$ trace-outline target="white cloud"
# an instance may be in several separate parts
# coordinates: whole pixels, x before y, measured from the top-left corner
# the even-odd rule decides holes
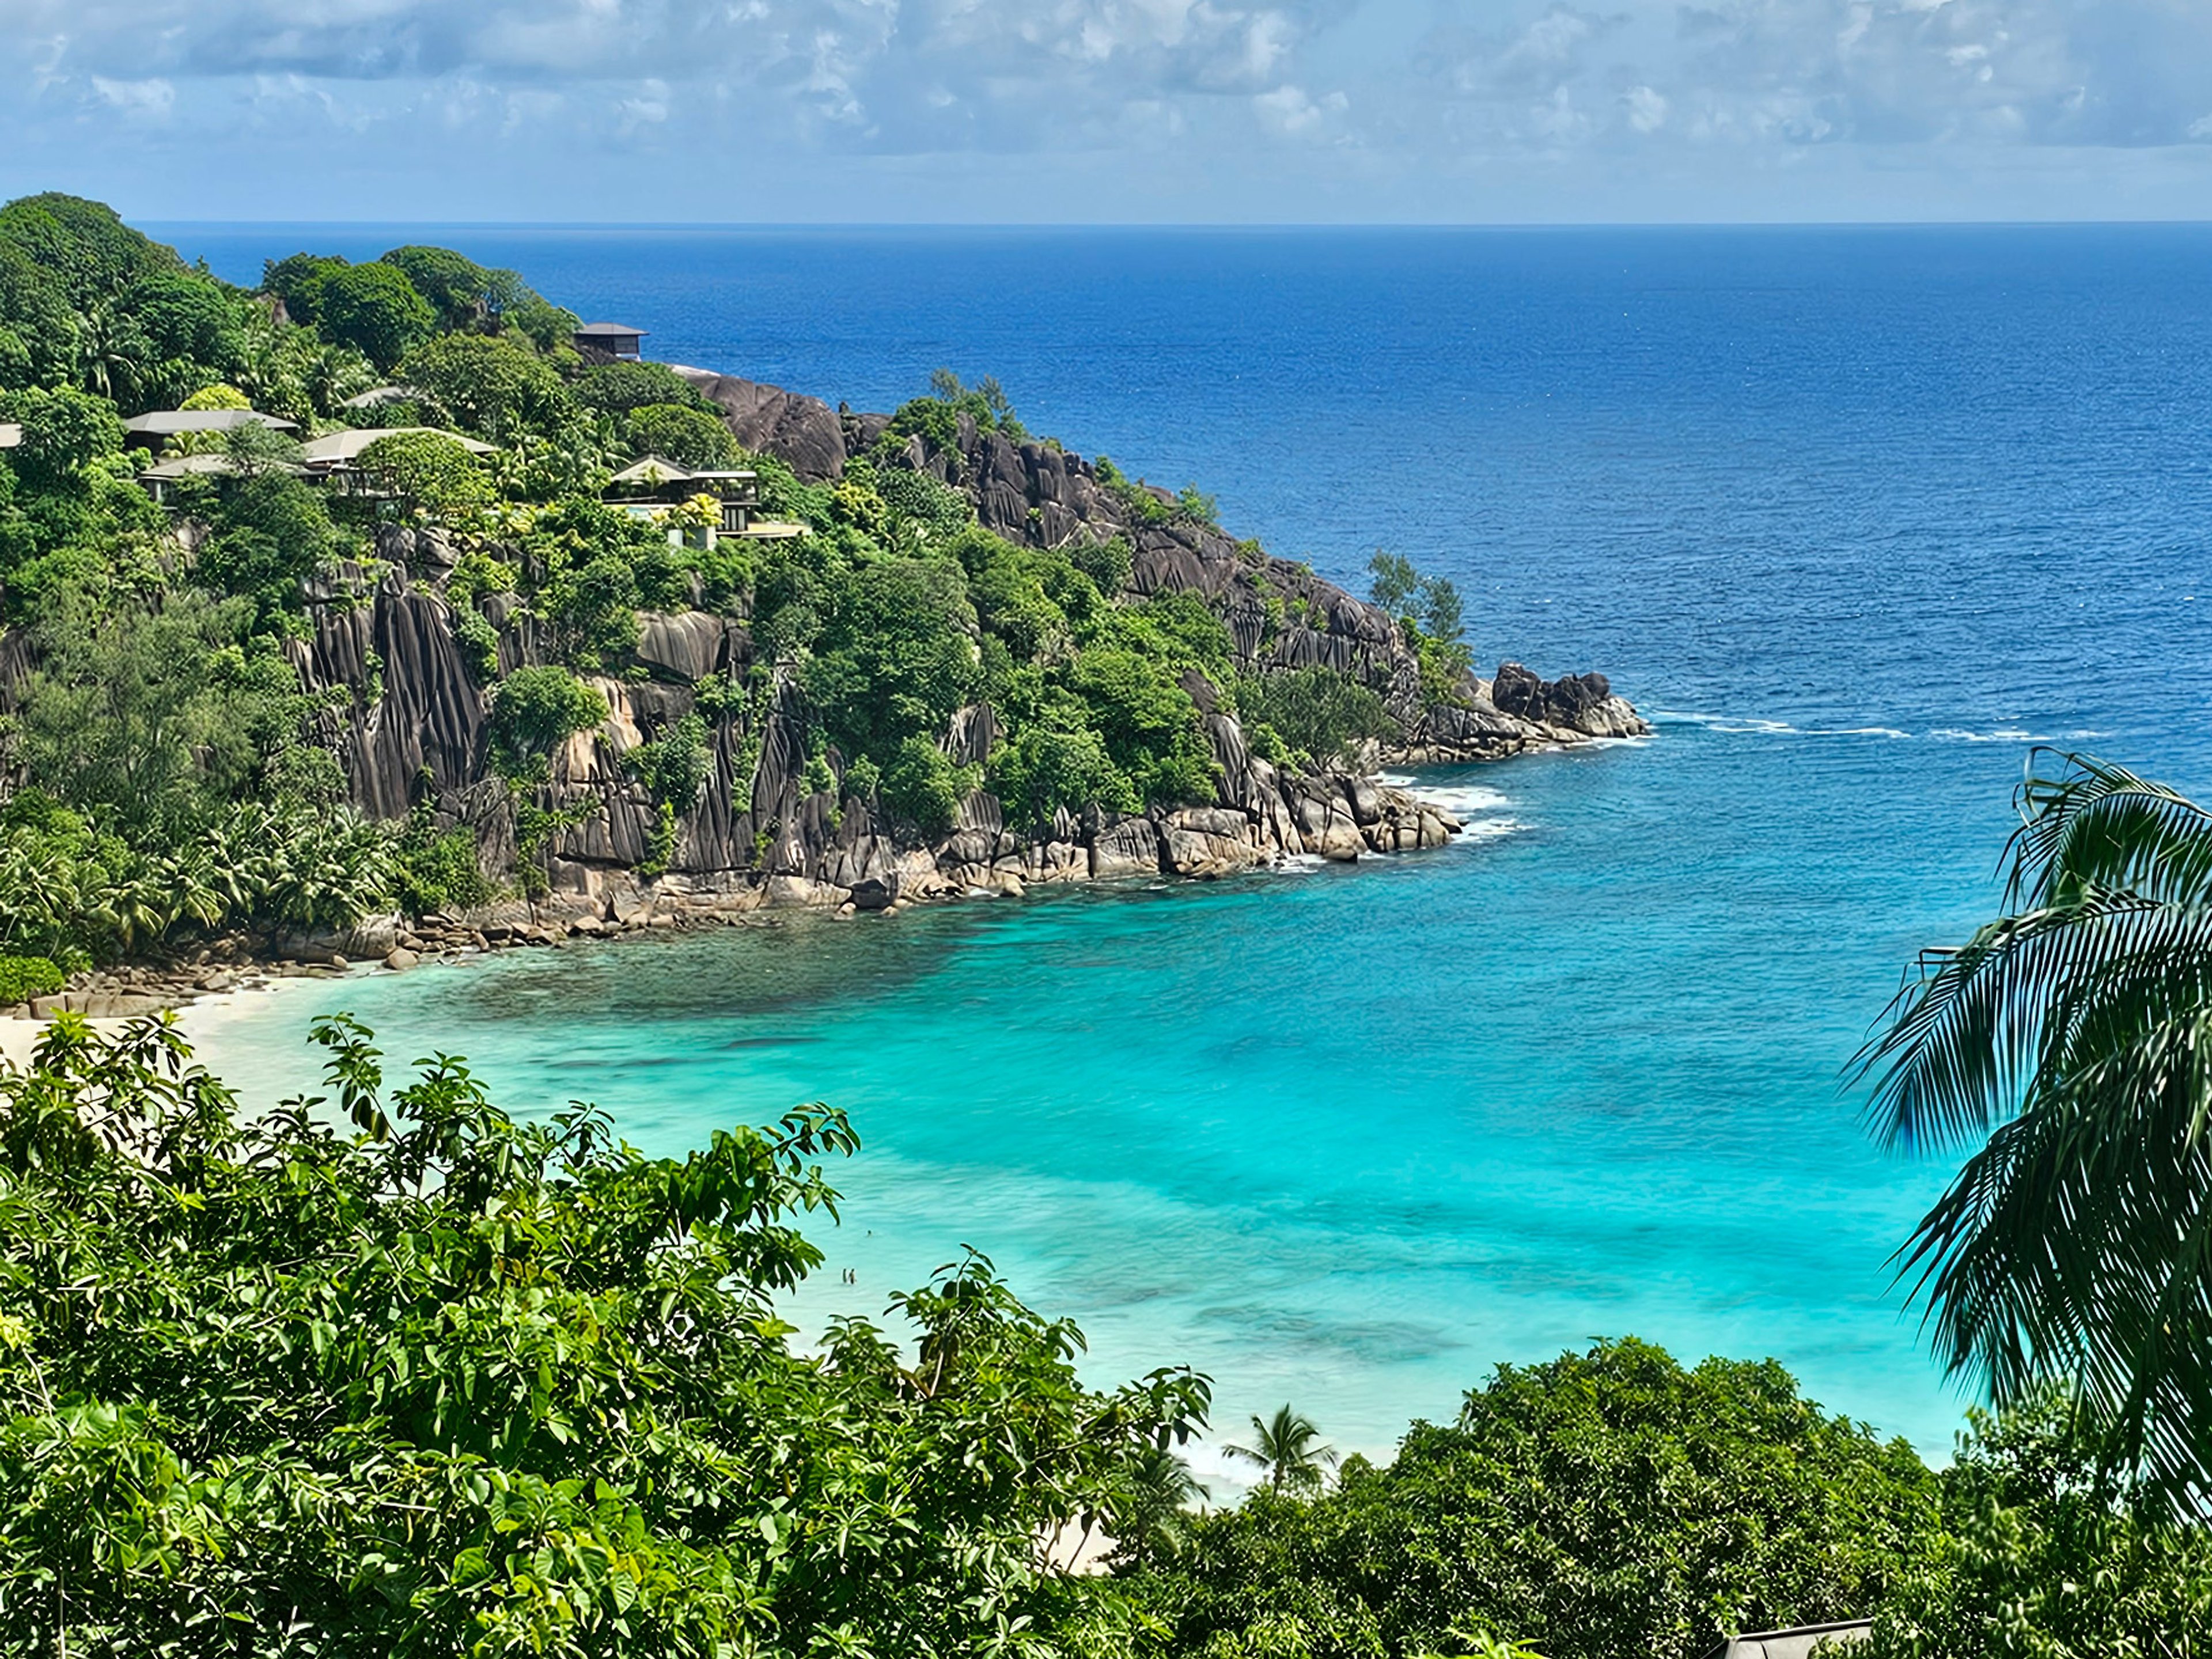
[[[95,75],[89,79],[95,95],[106,105],[129,116],[156,121],[167,118],[175,102],[175,89],[168,81],[156,77],[133,81],[118,81]]]
[[[1638,85],[1630,88],[1622,97],[1630,125],[1639,133],[1654,133],[1665,124],[1669,106],[1668,99],[1648,85]]]
[[[259,134],[301,115],[394,136],[434,128],[550,170],[558,156],[651,147],[675,180],[717,178],[732,148],[805,170],[821,158],[880,158],[907,170],[1036,155],[1173,155],[1186,177],[1296,176],[1322,140],[1363,179],[1509,174],[1516,161],[1585,156],[1595,174],[1646,155],[1679,176],[1735,164],[1761,168],[1814,149],[1880,155],[1881,167],[1955,167],[1965,150],[2058,157],[2200,145],[2212,137],[2212,0],[0,0],[0,104],[62,154],[95,116],[118,131]],[[450,172],[425,137],[416,167]]]

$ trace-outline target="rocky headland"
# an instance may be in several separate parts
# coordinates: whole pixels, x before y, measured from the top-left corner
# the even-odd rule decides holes
[[[608,718],[558,745],[541,781],[521,793],[492,768],[486,667],[470,657],[463,621],[488,620],[495,631],[498,675],[555,659],[545,623],[511,594],[449,601],[447,588],[467,550],[445,531],[385,523],[374,530],[371,558],[339,562],[306,584],[302,625],[286,646],[305,690],[325,702],[325,738],[362,813],[388,822],[428,811],[440,828],[471,830],[485,873],[497,881],[517,866],[519,819],[530,808],[556,826],[526,855],[543,876],[534,893],[468,913],[384,920],[335,932],[228,934],[167,965],[86,973],[40,1007],[122,1014],[233,988],[257,963],[319,972],[367,960],[404,968],[427,955],[720,921],[781,906],[870,914],[972,894],[1016,895],[1036,884],[1144,877],[1209,878],[1304,855],[1343,861],[1441,847],[1462,828],[1452,813],[1378,777],[1385,765],[1485,763],[1539,749],[1644,735],[1649,726],[1597,672],[1549,679],[1509,661],[1487,679],[1467,671],[1441,696],[1390,613],[1175,506],[1177,497],[1128,481],[1053,441],[1016,441],[962,415],[948,439],[882,442],[893,420],[727,375],[680,369],[747,450],[780,459],[804,483],[835,483],[856,457],[922,473],[965,495],[982,526],[1016,544],[1051,550],[1122,539],[1131,550],[1123,603],[1176,592],[1198,595],[1230,634],[1239,676],[1326,667],[1378,696],[1398,735],[1342,763],[1279,765],[1255,753],[1231,701],[1198,670],[1184,674],[1217,780],[1212,801],[1132,812],[1060,808],[1046,823],[1019,823],[984,788],[967,794],[945,834],[921,836],[844,787],[844,758],[823,746],[799,675],[756,644],[748,605],[641,611],[627,659],[585,680],[607,703]],[[623,757],[696,711],[708,724],[708,776],[673,824]],[[991,707],[962,708],[940,738],[956,763],[987,768],[1001,734]],[[0,635],[0,687],[30,667],[21,637]],[[708,708],[702,686],[748,688]]]
[[[787,904],[871,908],[1045,883],[1148,875],[1210,877],[1298,854],[1341,860],[1439,846],[1460,829],[1449,814],[1370,775],[1381,765],[1491,761],[1536,749],[1645,734],[1649,727],[1596,672],[1547,680],[1512,662],[1487,680],[1470,674],[1449,702],[1424,696],[1419,664],[1391,616],[1315,574],[1204,523],[1142,523],[1084,459],[1048,442],[1015,443],[964,418],[954,444],[908,439],[904,462],[968,494],[984,526],[1011,540],[1047,549],[1122,536],[1134,550],[1127,598],[1177,591],[1198,593],[1228,627],[1243,671],[1327,665],[1380,694],[1405,738],[1370,751],[1367,772],[1279,768],[1252,754],[1238,721],[1200,674],[1186,677],[1218,771],[1213,802],[1138,814],[1060,811],[1048,825],[1013,824],[988,792],[969,794],[949,836],[917,843],[831,787],[805,787],[809,713],[797,679],[757,657],[746,620],[700,611],[642,614],[629,672],[592,680],[612,711],[602,727],[571,738],[555,757],[539,804],[579,820],[556,834],[546,854],[549,889],[526,921],[611,921],[640,909],[731,911]],[[381,572],[346,571],[310,608],[312,633],[296,647],[298,668],[311,689],[359,685],[380,661],[382,696],[354,708],[337,740],[358,805],[383,817],[403,815],[427,787],[443,817],[475,826],[490,863],[511,854],[513,828],[505,789],[485,775],[486,701],[462,656],[441,586],[458,555],[441,533],[387,527],[377,538]],[[890,420],[730,376],[685,371],[748,448],[780,457],[806,481],[837,479],[850,456],[875,447]],[[665,872],[642,877],[656,822],[653,800],[621,763],[625,751],[695,708],[702,680],[768,683],[761,712],[732,711],[714,723],[710,781],[679,822]],[[988,705],[962,709],[942,739],[956,761],[987,763],[999,733]],[[526,612],[498,617],[502,671],[538,660],[543,650]]]

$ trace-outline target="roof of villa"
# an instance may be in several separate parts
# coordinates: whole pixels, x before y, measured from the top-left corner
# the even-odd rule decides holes
[[[648,485],[755,478],[758,474],[745,469],[693,471],[657,455],[647,455],[614,475],[609,485]]]
[[[579,337],[644,337],[647,331],[620,324],[602,321],[581,325],[572,331],[572,336]]]
[[[416,398],[421,395],[417,388],[398,385],[388,385],[370,389],[343,400],[338,407],[347,409],[364,409],[380,406],[386,403]]]
[[[185,433],[231,431],[255,424],[283,430],[296,429],[296,422],[249,409],[218,409],[201,410],[167,410],[149,412],[133,417],[124,423],[125,434],[154,436],[167,436]]]
[[[313,467],[346,465],[356,460],[362,452],[377,441],[399,434],[433,433],[455,442],[472,454],[495,453],[495,447],[462,435],[428,427],[414,426],[384,428],[349,428],[303,443],[300,453],[301,459]]]

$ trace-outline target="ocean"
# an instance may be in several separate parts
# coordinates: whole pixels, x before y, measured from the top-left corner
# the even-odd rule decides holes
[[[1156,482],[1217,495],[1224,524],[1353,587],[1378,546],[1459,584],[1478,660],[1606,673],[1657,726],[1656,738],[1421,776],[1472,828],[1443,853],[1202,885],[1083,889],[846,923],[808,918],[696,939],[570,949],[283,990],[191,1015],[207,1060],[264,1099],[311,1084],[307,1018],[344,1007],[375,1026],[393,1059],[458,1051],[521,1111],[595,1099],[655,1152],[817,1099],[848,1109],[863,1137],[824,1272],[793,1310],[808,1329],[981,1249],[1034,1305],[1084,1326],[1095,1381],[1188,1362],[1214,1376],[1220,1425],[1291,1401],[1342,1449],[1386,1453],[1411,1418],[1446,1419],[1492,1367],[1632,1332],[1677,1352],[1779,1358],[1826,1405],[1943,1455],[1968,1399],[1929,1362],[1890,1257],[1952,1170],[1875,1147],[1845,1071],[1922,945],[1954,939],[1995,911],[2012,792],[2035,744],[2084,750],[2211,792],[2212,227],[1270,231],[169,227],[156,232],[236,281],[301,247],[368,257],[403,240],[439,241],[504,265],[583,315],[647,329],[647,353],[879,409],[924,391],[932,368],[998,376],[1029,427]]]

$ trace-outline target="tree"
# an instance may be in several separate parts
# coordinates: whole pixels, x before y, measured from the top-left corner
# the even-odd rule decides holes
[[[326,340],[359,350],[381,372],[389,372],[410,350],[431,337],[436,328],[436,315],[401,271],[390,264],[371,264],[325,270],[314,283],[315,326]]]
[[[452,249],[411,244],[384,252],[377,262],[399,270],[437,314],[440,327],[449,331],[474,327],[490,316],[490,295],[501,286],[499,276],[512,278],[513,273],[492,273]]]
[[[451,435],[435,431],[398,432],[367,445],[359,456],[360,469],[410,517],[421,516],[441,522],[459,523],[491,504],[495,498],[491,483],[477,457]]]
[[[249,601],[217,601],[201,589],[186,587],[167,594],[160,606],[104,604],[99,596],[64,588],[45,610],[33,629],[40,664],[21,692],[22,762],[33,783],[138,845],[156,844],[185,837],[238,796],[253,791],[279,750],[298,741],[306,708],[292,666],[270,641],[248,652],[240,642],[253,612]]]
[[[549,437],[579,419],[580,410],[550,365],[527,348],[505,337],[453,333],[432,341],[410,355],[402,367],[402,377],[450,416],[459,427],[496,443],[507,443],[526,432]]]
[[[883,805],[898,817],[930,836],[946,835],[956,822],[960,805],[980,781],[974,769],[957,765],[927,738],[915,734],[899,744],[882,769],[879,793]]]
[[[1133,1642],[1104,1586],[1052,1566],[1039,1540],[1121,1506],[1133,1463],[1203,1422],[1204,1379],[1169,1370],[1101,1393],[1075,1376],[1080,1332],[1024,1308],[982,1257],[969,1255],[891,1303],[894,1328],[840,1319],[809,1352],[794,1352],[775,1304],[823,1261],[799,1224],[836,1213],[823,1163],[859,1145],[842,1114],[810,1107],[764,1128],[731,1127],[683,1158],[647,1158],[587,1106],[517,1123],[453,1056],[390,1088],[368,1031],[341,1017],[314,1030],[329,1058],[325,1094],[247,1115],[167,1024],[142,1020],[111,1039],[67,1016],[47,1035],[30,1072],[0,1075],[0,1655],[1042,1655],[1085,1630]]]
[[[1371,602],[1394,617],[1403,615],[1419,592],[1421,578],[1411,562],[1401,556],[1378,549],[1370,561],[1370,595]]]
[[[1339,1460],[1334,1449],[1321,1442],[1317,1426],[1286,1403],[1266,1420],[1255,1414],[1249,1419],[1254,1436],[1250,1445],[1230,1444],[1223,1448],[1225,1455],[1262,1469],[1275,1492],[1318,1491]]]
[[[542,665],[521,668],[499,684],[493,691],[489,728],[495,764],[510,778],[526,781],[542,776],[554,750],[574,733],[592,728],[608,719],[609,707],[602,696],[562,667]]]
[[[1240,717],[1252,731],[1263,726],[1273,731],[1290,749],[1323,763],[1340,763],[1351,757],[1362,742],[1393,735],[1398,730],[1380,696],[1346,675],[1317,664],[1304,668],[1242,677],[1236,684],[1236,702]]]
[[[118,453],[122,447],[123,427],[111,403],[68,386],[52,390],[31,386],[0,397],[0,417],[22,426],[20,446],[8,453],[8,460],[33,489],[61,489],[80,485],[84,470],[98,459]]]
[[[640,454],[657,454],[687,469],[703,471],[733,468],[741,459],[741,452],[726,424],[715,412],[676,404],[660,404],[638,408],[629,416],[628,427],[631,445]]]
[[[2000,1415],[1973,1411],[1953,1464],[1940,1475],[1941,1518],[1875,1613],[1871,1639],[1853,1659],[2003,1659],[2028,1655],[2102,1659],[2157,1659],[2203,1653],[2212,1643],[2212,1529],[2132,1511],[2116,1498],[2100,1468],[2101,1449],[2065,1389],[2051,1386]]]
[[[180,270],[156,273],[140,281],[126,296],[127,309],[147,337],[157,359],[180,359],[220,374],[228,373],[238,364],[240,349],[238,314],[228,295],[211,279]]]
[[[892,753],[911,735],[933,742],[977,686],[979,673],[972,634],[976,623],[959,568],[940,562],[886,557],[869,563],[840,583],[814,659],[805,665],[805,687],[822,707],[831,733],[848,754],[870,754],[888,766]]]
[[[323,285],[331,276],[349,267],[349,262],[340,257],[315,255],[302,252],[279,260],[265,262],[260,292],[274,295],[282,301],[286,313],[295,323],[312,326],[318,322]]]
[[[713,407],[694,390],[690,382],[662,363],[642,362],[619,362],[587,366],[574,379],[573,390],[580,404],[596,411],[622,415],[654,404],[677,404],[713,411]]]
[[[2032,769],[2016,796],[2021,823],[2009,843],[2004,915],[1956,948],[1929,951],[1894,1006],[1891,1025],[1863,1054],[1863,1074],[1879,1074],[1869,1117],[1887,1144],[1928,1152],[1985,1140],[1913,1234],[1902,1269],[1928,1302],[1936,1348],[1949,1370],[1978,1380],[2000,1407],[2021,1401],[2054,1378],[2069,1382],[2100,1441],[2108,1471],[2140,1469],[2148,1492],[2191,1507],[2212,1499],[2212,1060],[2203,1038],[2212,1013],[2212,814],[2168,788],[2088,757],[2038,751],[2031,767],[2059,761],[2055,776]]]
[[[240,444],[242,475],[220,490],[209,514],[211,535],[193,556],[193,571],[201,581],[218,592],[252,598],[264,617],[299,606],[301,580],[333,557],[337,540],[320,492],[281,465],[258,464],[249,444]]]

